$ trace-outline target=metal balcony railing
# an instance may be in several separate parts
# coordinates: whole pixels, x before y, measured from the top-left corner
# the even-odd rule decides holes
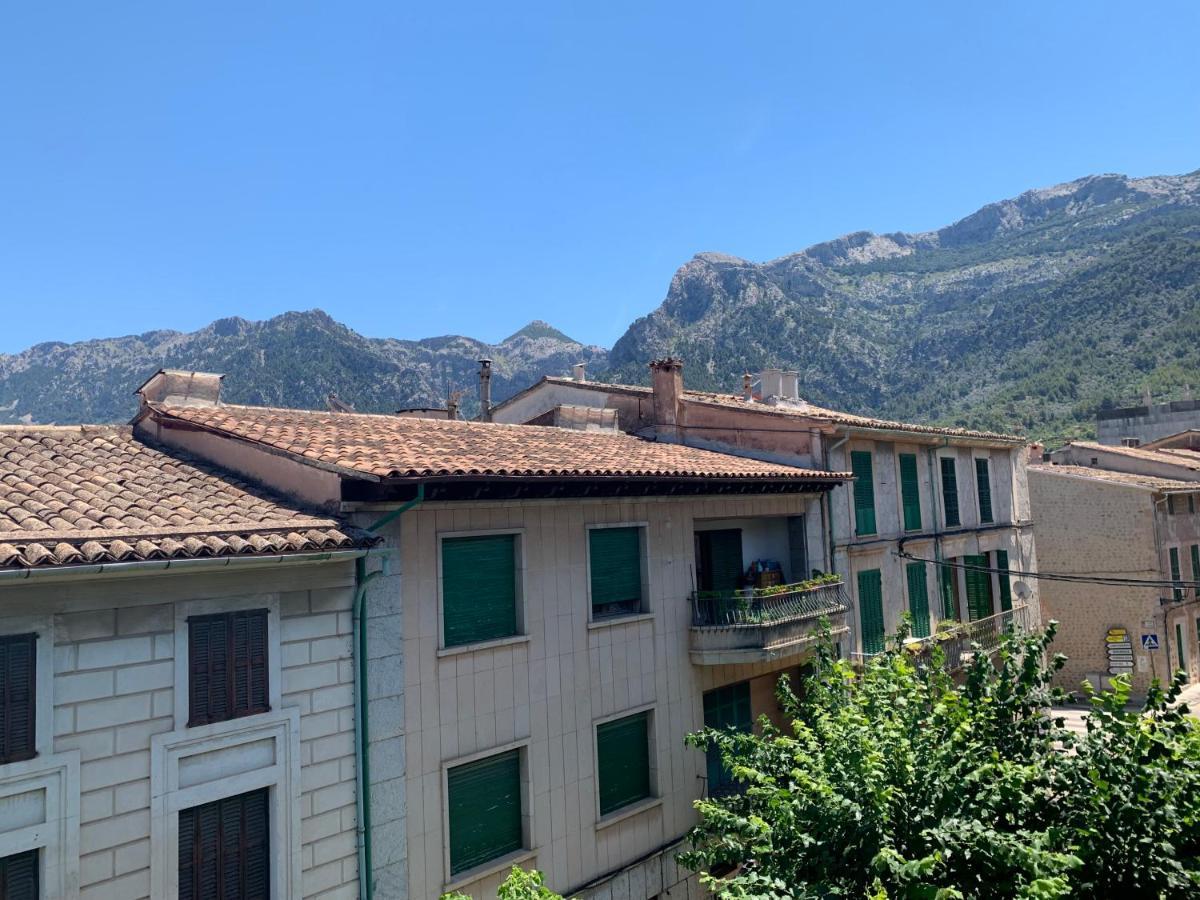
[[[910,642],[910,646],[917,647],[922,654],[928,654],[935,646],[940,647],[944,655],[946,668],[951,671],[965,667],[978,652],[989,656],[999,648],[1002,636],[1010,630],[1022,631],[1029,628],[1029,610],[1027,604],[1015,603],[1012,609],[988,617],[961,623],[943,623],[933,635]],[[877,654],[855,653],[853,659],[864,661]]]
[[[767,588],[750,588],[731,591],[697,591],[692,594],[693,628],[725,628],[741,626],[764,626],[812,619],[814,624],[821,616],[834,617],[843,615],[849,611],[850,605],[843,582],[839,580],[820,584],[800,583]]]

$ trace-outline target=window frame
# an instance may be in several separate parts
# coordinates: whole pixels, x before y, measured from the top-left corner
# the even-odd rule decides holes
[[[921,499],[921,487],[919,454],[915,452],[896,451],[896,480],[898,487],[901,527],[903,532],[908,533],[921,532],[924,528],[924,505]],[[905,500],[903,462],[904,458],[912,459],[913,463],[915,485],[914,486],[915,494],[914,498],[917,523],[914,527],[910,527],[907,518],[908,506]]]
[[[1169,580],[1173,583],[1171,588],[1173,601],[1177,603],[1185,601],[1185,590],[1183,586],[1181,553],[1178,546],[1168,547]]]
[[[657,703],[650,703],[594,719],[591,726],[594,780],[595,826],[597,831],[663,804],[659,774],[660,768],[658,757],[660,744],[657,734]],[[647,718],[648,795],[604,813],[601,812],[601,802],[599,736],[600,727],[645,714]]]
[[[39,754],[39,700],[45,685],[39,683],[39,660],[44,651],[39,647],[40,641],[37,631],[7,632],[0,634],[0,644],[16,645],[20,642],[30,646],[32,654],[31,664],[26,675],[30,688],[26,726],[29,738],[27,749],[5,756],[0,754],[0,766],[36,758]],[[8,693],[4,685],[0,681],[0,699]],[[5,719],[6,727],[10,724],[6,713]],[[4,746],[9,744],[6,738]]]
[[[962,528],[962,515],[961,490],[957,473],[958,457],[954,454],[938,454],[939,494],[943,528]],[[955,488],[954,495],[954,509],[956,521],[952,523],[949,519],[949,508],[947,502],[946,477],[946,461],[952,465]]]
[[[176,851],[177,857],[182,863],[183,855],[178,845],[184,816],[206,807],[213,807],[233,801],[241,801],[243,805],[239,825],[239,847],[246,848],[245,798],[255,794],[263,796],[266,819],[266,831],[261,837],[263,851],[268,897],[273,893],[274,874],[273,870],[272,811],[274,805],[271,788],[267,786],[205,802],[179,810],[176,814],[178,822],[176,837],[177,844]],[[223,827],[224,822],[218,813],[217,837],[218,846],[228,843]],[[176,873],[177,889],[183,866],[179,865]],[[203,843],[197,837],[193,851]],[[196,875],[192,875],[194,884]]]
[[[990,456],[977,456],[972,456],[977,520],[981,524],[996,524],[996,509],[992,460]],[[986,478],[988,501],[988,517],[984,518],[983,498],[980,488],[980,478],[981,474]],[[983,463],[982,472],[979,463]]]
[[[187,660],[188,684],[187,699],[187,727],[198,727],[267,713],[272,710],[271,679],[271,659],[273,655],[270,628],[270,612],[268,608],[259,606],[248,609],[239,609],[191,615],[187,619],[187,643],[183,646]],[[191,638],[194,625],[201,621],[223,621],[225,625],[227,671],[225,688],[228,695],[229,715],[214,718],[211,714],[202,719],[198,719],[192,709],[192,675],[193,671]],[[266,680],[266,703],[265,707],[249,706],[239,712],[235,707],[235,696],[234,639],[231,625],[236,617],[247,618],[260,615],[263,621],[265,652],[263,664],[263,676]]]
[[[600,625],[628,620],[653,613],[650,595],[650,567],[649,521],[630,521],[629,522],[591,523],[585,525],[585,567],[587,604],[587,620],[590,625]],[[631,528],[638,530],[639,556],[641,595],[638,610],[601,616],[596,616],[592,592],[592,568],[591,537],[593,531],[611,529],[626,529]]]
[[[876,501],[874,446],[867,449],[850,449],[848,452],[850,467],[855,479],[850,486],[850,495],[852,514],[853,537],[870,537],[878,534],[878,509]],[[871,521],[868,531],[860,521],[860,508],[857,487],[861,483],[869,484]],[[858,473],[854,471],[856,457],[861,458],[865,457],[870,468],[870,481],[862,482]],[[865,504],[862,509],[866,509]]]
[[[9,635],[35,634],[36,638],[35,646],[34,751],[33,756],[0,765],[10,765],[54,754],[54,714],[55,634],[53,616],[41,615],[17,615],[0,618],[0,634]]]
[[[526,589],[526,529],[516,527],[464,530],[437,532],[436,537],[437,627],[438,654],[448,655],[473,651],[527,640],[529,636],[525,597]],[[443,552],[445,541],[462,538],[514,535],[514,560],[515,574],[514,597],[516,634],[450,645],[445,640],[444,589],[445,585]]]

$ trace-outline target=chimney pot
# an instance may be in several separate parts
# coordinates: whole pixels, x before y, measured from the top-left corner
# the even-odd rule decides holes
[[[781,398],[788,400],[795,401],[799,400],[799,373],[795,371],[784,371],[781,376]]]
[[[491,393],[491,370],[492,360],[484,358],[478,361],[480,366],[479,377],[480,421],[490,422],[492,414]]]
[[[586,380],[585,373],[585,363],[581,362],[573,365],[572,368],[574,381],[579,382],[583,382]]]
[[[753,402],[752,375],[749,373],[745,373],[742,380],[743,382],[742,388],[744,401],[749,402]]]
[[[761,393],[764,400],[771,398],[779,399],[783,396],[783,373],[781,369],[775,368],[769,368],[763,370],[760,377]]]
[[[671,357],[650,362],[652,382],[652,398],[656,437],[665,442],[680,442],[680,427],[683,423],[682,393],[683,395],[682,360]]]

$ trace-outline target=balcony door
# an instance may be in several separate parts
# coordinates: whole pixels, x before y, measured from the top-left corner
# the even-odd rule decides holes
[[[742,586],[744,575],[742,551],[742,529],[721,529],[695,533],[697,569],[697,588],[701,591],[732,591]]]

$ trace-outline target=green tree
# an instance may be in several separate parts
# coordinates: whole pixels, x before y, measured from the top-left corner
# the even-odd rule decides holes
[[[1044,633],[1006,637],[994,662],[977,653],[960,684],[950,680],[935,649],[933,659],[916,655],[898,638],[860,670],[834,658],[826,641],[815,675],[800,698],[782,681],[779,693],[792,725],[785,733],[764,721],[761,735],[705,731],[688,738],[698,748],[716,744],[742,791],[729,797],[697,801],[701,819],[682,858],[721,898],[1003,898],[1195,896],[1200,889],[1200,743],[1194,723],[1176,703],[1182,677],[1166,691],[1154,688],[1141,711],[1129,711],[1127,679],[1117,679],[1115,689],[1092,697],[1087,734],[1078,740],[1050,710],[1062,696],[1050,684],[1064,657],[1047,658],[1056,627],[1053,622]]]
[[[517,866],[513,866],[507,878],[498,891],[499,900],[565,900],[560,896],[544,886],[544,879],[540,872],[524,870]],[[473,900],[467,895],[456,892],[449,894],[443,894],[440,900]]]

